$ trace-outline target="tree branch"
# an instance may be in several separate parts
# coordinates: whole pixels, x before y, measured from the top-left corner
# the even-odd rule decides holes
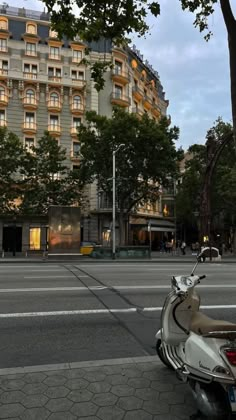
[[[220,1],[222,12],[226,27],[227,27],[228,33],[230,33],[235,29],[236,23],[232,10],[230,2],[230,0],[220,0]]]

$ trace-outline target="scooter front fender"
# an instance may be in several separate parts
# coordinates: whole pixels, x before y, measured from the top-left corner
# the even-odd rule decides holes
[[[155,337],[158,341],[159,338],[161,341],[162,334],[162,330],[161,329],[159,330],[158,331],[155,336]]]

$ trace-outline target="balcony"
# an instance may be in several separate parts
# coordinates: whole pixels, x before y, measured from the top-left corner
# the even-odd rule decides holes
[[[140,107],[133,107],[132,109],[132,113],[136,114],[136,115],[141,117],[142,116],[144,112],[143,111]]]
[[[116,92],[112,92],[111,95],[111,101],[112,105],[117,105],[123,107],[128,107],[130,104],[130,98],[126,95],[121,94]]]
[[[0,68],[0,79],[4,79],[8,77],[8,69],[4,69]]]
[[[27,72],[23,72],[23,75],[24,79],[31,80],[31,81],[36,80],[37,80],[37,73]]]
[[[113,82],[117,82],[122,84],[125,85],[129,83],[129,76],[128,72],[117,68],[114,68],[112,72],[112,78]]]
[[[145,94],[143,98],[143,106],[148,110],[150,110],[152,108],[153,104],[152,99],[149,95]]]
[[[36,97],[32,96],[25,96],[23,99],[23,104],[24,108],[33,110],[37,108],[38,105]]]
[[[6,46],[0,46],[0,52],[3,53],[7,53],[8,51],[8,47]]]
[[[60,112],[62,108],[62,104],[60,100],[55,98],[53,99],[49,99],[47,103],[48,110],[52,112]]]
[[[134,86],[132,89],[132,93],[134,97],[137,101],[140,101],[143,97],[144,93],[138,86]]]
[[[60,61],[61,59],[61,55],[59,54],[50,54],[49,52],[48,57],[48,59],[53,60],[55,60]]]
[[[27,56],[34,57],[38,57],[38,52],[36,51],[29,50],[25,50],[25,55]]]
[[[8,96],[6,94],[2,93],[0,95],[0,106],[7,106],[8,104]]]
[[[80,152],[76,152],[72,150],[71,151],[71,160],[74,161],[78,162],[80,159]]]
[[[52,123],[48,125],[48,131],[51,135],[55,135],[57,136],[61,134],[61,126],[58,124]]]
[[[23,131],[28,134],[36,134],[37,130],[37,124],[33,121],[24,121],[23,124]]]
[[[156,104],[153,103],[153,106],[151,110],[152,114],[158,118],[162,117],[161,116],[161,112],[160,107]]]
[[[84,110],[85,108],[83,103],[78,103],[74,102],[72,103],[71,104],[71,111],[74,115],[75,114],[79,115],[84,113]]]
[[[61,85],[62,81],[62,77],[60,76],[48,75],[48,80],[50,83],[57,84]]]
[[[0,118],[0,127],[6,127],[7,125],[7,121],[4,117],[3,119],[1,118]]]
[[[84,89],[86,85],[86,80],[84,79],[72,78],[72,83],[76,88],[80,89]]]
[[[70,130],[71,136],[76,137],[78,137],[78,130],[79,126],[72,126]]]

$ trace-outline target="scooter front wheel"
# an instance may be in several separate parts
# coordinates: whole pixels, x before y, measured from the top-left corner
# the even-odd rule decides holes
[[[168,367],[170,369],[174,370],[172,365],[170,363],[165,356],[164,352],[163,351],[162,344],[162,340],[160,339],[158,339],[156,343],[156,351],[158,356],[164,365]]]

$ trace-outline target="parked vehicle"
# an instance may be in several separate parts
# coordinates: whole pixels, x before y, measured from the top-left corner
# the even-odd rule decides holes
[[[168,294],[163,307],[161,321],[161,328],[156,335],[157,342],[156,347],[158,355],[162,362],[169,367],[175,370],[179,379],[189,384],[191,388],[199,410],[208,419],[231,419],[236,412],[236,324],[220,320],[214,320],[199,311],[200,299],[194,288],[207,276],[198,276],[194,274],[198,264],[203,258],[209,255],[209,248],[204,248],[198,256],[197,261],[190,275],[173,276],[171,280],[172,291]]]

